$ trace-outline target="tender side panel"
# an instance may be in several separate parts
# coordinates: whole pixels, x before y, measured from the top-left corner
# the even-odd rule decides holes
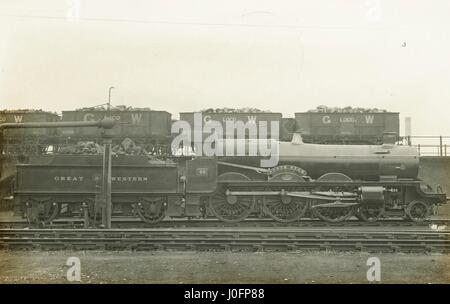
[[[17,182],[19,187],[16,192],[20,193],[67,193],[71,194],[80,193],[92,193],[101,191],[102,179],[102,170],[100,166],[48,166],[44,165],[40,166],[25,165],[23,166],[18,166]],[[117,166],[112,168],[112,193],[175,193],[177,188],[177,172],[176,167],[137,167]]]

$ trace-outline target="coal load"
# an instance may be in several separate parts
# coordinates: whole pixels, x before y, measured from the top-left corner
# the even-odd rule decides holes
[[[104,151],[103,146],[96,143],[92,141],[81,141],[76,144],[63,147],[59,150],[60,154],[80,154],[84,155],[95,154],[103,154]],[[141,155],[148,156],[149,154],[146,149],[140,146],[135,144],[134,141],[129,138],[125,138],[120,144],[113,146],[111,150],[113,155]]]
[[[255,108],[248,107],[242,108],[229,108],[226,107],[222,108],[215,108],[217,109],[211,108],[201,110],[202,113],[214,113],[218,114],[227,113],[269,113],[272,111],[265,111]]]
[[[354,108],[350,106],[344,107],[343,108],[339,107],[330,107],[323,105],[321,105],[314,109],[307,111],[310,113],[385,113],[388,111],[384,109],[372,108],[368,108],[356,107]]]

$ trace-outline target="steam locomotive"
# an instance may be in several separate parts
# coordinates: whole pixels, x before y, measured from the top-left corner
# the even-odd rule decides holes
[[[376,221],[386,216],[398,216],[416,222],[425,221],[435,206],[446,203],[446,195],[417,180],[420,159],[417,150],[413,147],[390,144],[376,145],[328,145],[303,143],[300,136],[296,134],[291,142],[276,142],[275,156],[277,162],[268,167],[261,166],[261,161],[268,158],[260,155],[243,154],[234,156],[207,157],[203,156],[182,156],[163,159],[150,159],[145,156],[117,155],[112,158],[112,194],[113,216],[135,216],[147,223],[156,223],[168,217],[189,218],[200,218],[215,217],[226,222],[238,222],[252,217],[272,219],[279,222],[294,222],[306,217],[332,222],[345,221],[354,215],[364,221]],[[33,222],[50,222],[58,216],[80,216],[85,209],[94,219],[104,205],[101,194],[102,182],[102,155],[41,155],[32,157],[29,163],[17,165],[15,203],[18,211]],[[251,151],[251,145],[259,144],[258,140],[243,139],[247,151]]]

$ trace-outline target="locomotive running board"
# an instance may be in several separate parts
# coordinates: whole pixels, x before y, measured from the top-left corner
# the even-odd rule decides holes
[[[250,166],[238,164],[230,163],[221,161],[217,161],[218,164],[221,165],[233,167],[250,170],[263,174],[266,174],[270,171],[267,169],[265,169],[257,167]]]
[[[350,197],[340,196],[323,195],[319,194],[319,195],[312,193],[308,192],[304,192],[274,191],[226,191],[226,195],[245,196],[255,196],[253,195],[261,196],[270,195],[272,196],[281,195],[297,197],[312,199],[326,200],[331,201],[357,201],[357,196]]]
[[[329,203],[323,204],[317,204],[310,207],[313,209],[319,207],[334,207],[338,208],[345,207],[349,207],[359,205],[359,203],[342,203],[338,201],[338,202]]]

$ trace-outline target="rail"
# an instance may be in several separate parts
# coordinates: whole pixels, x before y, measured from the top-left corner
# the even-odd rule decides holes
[[[190,250],[243,250],[258,251],[267,250],[271,251],[308,250],[326,250],[384,252],[438,252],[446,254],[450,253],[449,230],[433,231],[427,228],[416,230],[397,228],[364,230],[358,229],[315,228],[309,229],[281,228],[176,228],[148,228],[146,229],[52,229],[0,229],[0,249],[14,250],[28,250],[32,249],[47,250]]]
[[[423,135],[419,136],[404,136],[402,143],[405,145],[413,146],[417,147],[420,156],[432,156],[445,157],[450,156],[450,136],[430,136]]]

